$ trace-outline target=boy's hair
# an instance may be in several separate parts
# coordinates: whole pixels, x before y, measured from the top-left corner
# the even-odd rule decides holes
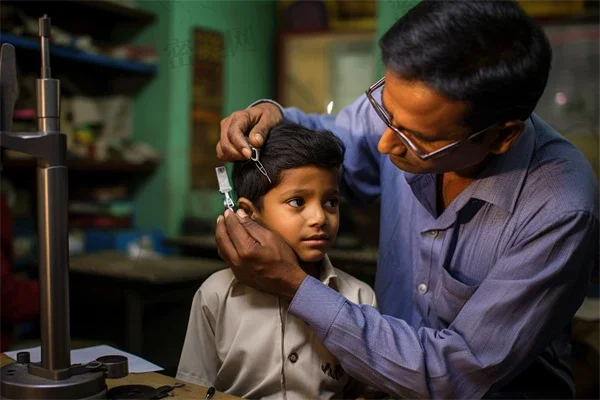
[[[280,183],[282,171],[307,166],[313,166],[321,168],[339,170],[343,161],[345,150],[343,143],[332,133],[328,131],[314,131],[296,124],[285,123],[277,126],[271,130],[264,144],[259,148],[260,152],[259,160],[264,167],[271,181],[259,171],[254,161],[250,160],[235,161],[232,174],[234,188],[238,198],[244,197],[251,201],[257,209],[262,210],[262,202],[263,196]]]
[[[397,21],[379,41],[384,65],[404,79],[424,82],[449,99],[470,104],[470,111],[464,123],[468,126],[482,129],[494,123],[500,123],[512,120],[526,120],[533,111],[546,86],[551,65],[552,51],[548,38],[538,24],[514,1],[451,1],[423,0]]]

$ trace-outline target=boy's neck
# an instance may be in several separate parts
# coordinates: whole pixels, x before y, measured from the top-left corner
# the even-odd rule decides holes
[[[299,259],[299,264],[302,269],[309,275],[317,279],[320,279],[320,273],[322,261],[316,262],[304,262],[300,260]]]

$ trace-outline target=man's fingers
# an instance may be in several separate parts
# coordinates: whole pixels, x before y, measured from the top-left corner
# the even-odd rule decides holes
[[[269,131],[283,120],[283,116],[280,109],[276,105],[268,103],[261,103],[248,110],[255,119],[255,124],[249,133],[249,140],[252,145],[258,147],[262,146],[267,138]]]
[[[219,255],[228,265],[239,265],[240,258],[238,254],[236,249],[232,243],[230,239],[225,225],[225,221],[224,217],[220,216],[217,220],[215,237],[218,249]]]
[[[222,120],[220,124],[220,139],[217,145],[217,157],[223,161],[233,161],[247,159],[230,141],[229,136],[229,131],[231,127],[232,119],[232,115]]]
[[[257,243],[262,246],[263,244],[267,243],[271,240],[273,240],[272,236],[272,232],[268,230],[247,216],[243,209],[238,209],[237,214],[239,218],[240,223],[244,228],[249,236]]]
[[[221,142],[219,141],[216,146],[216,150],[217,156],[218,159],[224,161],[228,161],[224,158],[224,154],[221,148]]]
[[[225,225],[230,239],[237,252],[242,258],[245,256],[251,256],[256,247],[260,245],[248,232],[244,226],[240,222],[237,216],[229,211],[225,211]]]
[[[248,137],[250,142],[253,146],[258,147],[262,146],[267,137],[268,133],[271,128],[262,118],[254,127],[250,132]]]
[[[252,122],[248,110],[234,112],[231,116],[231,120],[227,131],[227,138],[229,142],[237,152],[241,153],[247,159],[249,159],[251,155],[251,151],[248,144],[248,140],[246,138],[246,133],[251,127]]]

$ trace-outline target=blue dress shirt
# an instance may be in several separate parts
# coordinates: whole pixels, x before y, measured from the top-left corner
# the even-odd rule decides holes
[[[379,253],[375,287],[380,311],[368,306],[354,304],[312,277],[306,278],[293,299],[289,311],[309,324],[323,343],[340,361],[346,372],[394,396],[412,398],[482,398],[503,389],[543,398],[572,396],[572,377],[567,366],[569,323],[583,300],[591,274],[598,266],[598,185],[593,170],[580,151],[534,114],[526,122],[524,132],[505,154],[494,157],[484,171],[440,214],[436,209],[436,180],[433,174],[409,174],[399,169],[377,150],[377,143],[386,128],[364,95],[336,115],[308,115],[295,108],[282,109],[285,120],[317,130],[331,130],[346,144],[343,179],[344,192],[348,198],[363,202],[381,198]]]

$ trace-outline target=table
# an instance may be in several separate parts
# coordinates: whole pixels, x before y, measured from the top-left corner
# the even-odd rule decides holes
[[[327,253],[331,260],[336,260],[342,262],[346,261],[370,265],[377,263],[378,253],[377,249],[372,248],[354,249],[341,249],[333,247]],[[199,249],[203,249],[207,251],[212,250],[216,251],[217,247],[214,235],[196,235],[194,236],[181,236],[164,239],[164,244],[168,246],[190,247]]]
[[[177,380],[155,372],[148,372],[150,373],[130,374],[124,378],[116,379],[106,379],[108,390],[116,386],[136,384],[152,386],[156,388],[165,385],[171,385]],[[175,396],[168,398],[181,399],[186,399],[203,400],[206,394],[207,388],[189,383],[185,383],[184,387],[174,389],[171,393]],[[217,400],[221,399],[225,400],[230,399],[240,399],[231,395],[216,391],[213,399]],[[14,361],[14,360],[4,354],[0,354],[1,367]]]
[[[227,267],[222,260],[165,256],[160,259],[131,259],[125,254],[109,251],[71,257],[70,268],[71,337],[101,341],[142,357],[164,368],[166,374],[174,376],[183,343],[193,296],[203,281],[216,271]]]
[[[338,248],[333,247],[327,253],[333,266],[350,274],[362,280],[372,286],[374,285],[378,254],[378,249],[370,247],[346,249]],[[191,256],[196,256],[204,258],[219,259],[216,243],[214,235],[208,234],[203,235],[168,237],[163,241],[164,245],[180,248],[183,254]]]

